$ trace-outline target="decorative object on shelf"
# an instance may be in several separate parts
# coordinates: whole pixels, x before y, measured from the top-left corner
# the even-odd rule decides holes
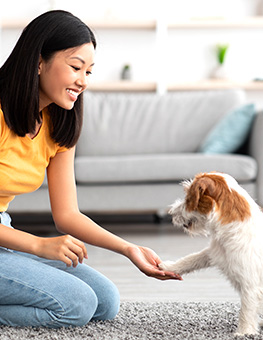
[[[131,66],[128,64],[124,65],[124,66],[121,73],[121,79],[124,80],[131,80],[132,77],[131,72]]]
[[[229,46],[228,44],[217,44],[216,47],[217,67],[216,65],[215,69],[212,71],[211,78],[216,79],[225,79],[227,78],[224,64],[227,50],[228,50]]]

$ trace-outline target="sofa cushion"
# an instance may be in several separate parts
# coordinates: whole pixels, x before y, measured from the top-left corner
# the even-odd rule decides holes
[[[234,109],[242,105],[246,99],[243,90],[225,90],[223,91],[201,91],[168,93],[162,96],[157,94],[105,93],[84,93],[84,119],[82,132],[77,146],[76,155],[81,156],[136,155],[144,154],[196,152],[203,139],[222,117]]]
[[[200,152],[207,153],[228,153],[235,152],[245,141],[251,129],[252,124],[256,113],[254,104],[248,104],[234,110],[225,116],[210,132],[203,142],[200,148]]]
[[[196,174],[200,172],[219,171],[228,173],[234,177],[240,182],[247,182],[255,179],[257,174],[257,164],[255,160],[249,156],[237,155],[209,155],[197,153],[190,153],[186,154],[166,154],[127,156],[115,157],[117,156],[91,157],[76,157],[75,164],[76,181],[80,184],[103,183],[139,182],[174,181],[179,181],[186,179],[193,178]]]

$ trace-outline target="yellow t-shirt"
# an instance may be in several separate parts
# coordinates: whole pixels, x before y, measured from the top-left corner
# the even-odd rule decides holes
[[[6,211],[9,203],[17,195],[34,191],[41,186],[45,175],[45,170],[49,163],[51,158],[55,156],[57,152],[67,151],[67,148],[58,146],[51,138],[49,132],[49,125],[48,123],[49,117],[47,113],[43,111],[43,122],[37,135],[32,140],[29,136],[20,137],[10,130],[5,121],[2,110],[0,108],[0,212]]]

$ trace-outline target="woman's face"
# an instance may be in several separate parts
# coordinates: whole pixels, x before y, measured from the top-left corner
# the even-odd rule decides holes
[[[80,46],[61,51],[56,52],[50,60],[46,62],[40,56],[39,69],[39,99],[40,111],[51,103],[54,103],[63,108],[69,110],[73,108],[74,104],[77,99],[79,94],[83,92],[87,88],[88,78],[91,73],[94,62],[94,47],[92,43],[88,43]]]

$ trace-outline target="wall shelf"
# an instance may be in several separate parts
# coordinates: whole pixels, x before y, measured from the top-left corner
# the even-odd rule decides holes
[[[209,80],[205,80],[194,82],[185,82],[171,83],[167,85],[167,92],[178,91],[187,91],[210,90],[216,90],[225,89],[240,88],[249,91],[263,91],[263,82],[252,81],[250,82],[240,82],[220,80],[211,80],[207,79]],[[157,83],[153,82],[144,82],[122,81],[118,81],[114,82],[98,82],[90,83],[88,87],[89,91],[100,92],[155,92],[157,89]]]
[[[113,82],[96,82],[92,83],[92,82],[88,85],[88,89],[91,91],[120,92],[155,92],[157,88],[157,84],[154,82],[143,82],[123,81],[117,81]]]
[[[221,29],[230,28],[236,29],[241,28],[239,29],[248,28],[263,28],[263,16],[256,16],[254,17],[250,17],[238,19],[216,18],[195,18],[187,20],[180,20],[168,23],[168,28],[173,29],[192,29],[197,28],[203,29],[212,28],[217,29],[217,28]]]
[[[157,26],[156,20],[136,21],[138,20],[117,20],[113,19],[111,20],[101,20],[95,21],[89,20],[85,20],[86,24],[91,27],[97,29],[127,29],[152,30],[156,29],[156,24]]]
[[[202,29],[211,28],[222,28],[220,29],[229,28],[263,28],[263,16],[257,16],[253,17],[250,17],[238,19],[216,18],[211,17],[203,18],[194,18],[187,20],[182,20],[178,19],[168,23],[167,26],[168,29],[193,29],[198,28]],[[96,20],[84,20],[89,26],[98,29],[138,29],[155,30],[157,26],[157,20],[121,20],[112,18],[114,19]],[[30,21],[30,19],[7,19],[3,18],[1,21],[1,27],[8,29],[20,29],[25,27]]]
[[[262,91],[263,89],[263,82],[259,81],[254,81],[242,82],[223,80],[211,80],[207,79],[209,80],[204,80],[196,82],[177,83],[169,84],[167,87],[167,91],[178,91],[187,90],[185,91],[192,90],[212,90],[223,89],[240,88],[249,91]]]
[[[108,19],[104,20],[83,20],[87,25],[93,28],[100,29],[134,29],[153,30],[156,28],[157,24],[156,20],[119,20],[113,18],[112,20]],[[32,19],[7,19],[3,18],[0,23],[0,27],[7,29],[20,29],[25,27]]]
[[[30,21],[30,19],[26,20],[27,19],[8,19],[2,18],[0,22],[0,24],[1,28],[6,29],[21,29],[25,27]]]

